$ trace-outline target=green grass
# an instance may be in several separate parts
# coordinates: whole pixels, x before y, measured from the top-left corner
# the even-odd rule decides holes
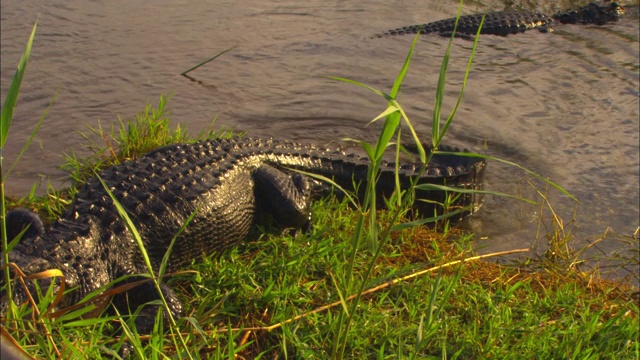
[[[443,225],[438,233],[402,217],[412,198],[410,188],[405,196],[394,198],[388,211],[377,211],[374,192],[369,191],[360,209],[331,198],[314,203],[314,225],[312,233],[294,236],[258,229],[252,240],[217,257],[206,258],[188,267],[194,271],[164,278],[162,270],[144,275],[158,287],[161,282],[168,282],[185,304],[185,315],[163,327],[161,316],[151,336],[137,334],[130,314],[81,318],[88,310],[80,308],[52,314],[48,309],[56,294],[48,294],[37,306],[40,312],[31,318],[30,303],[3,313],[3,335],[13,337],[21,348],[35,358],[109,358],[116,355],[125,338],[130,340],[135,355],[144,358],[275,358],[404,358],[522,358],[631,359],[639,357],[638,301],[629,294],[636,290],[623,283],[610,282],[581,273],[575,265],[575,252],[567,246],[568,237],[559,218],[549,237],[554,254],[527,266],[502,266],[476,258],[470,248],[474,237]],[[86,137],[93,155],[82,159],[70,153],[65,167],[79,185],[103,167],[126,160],[167,143],[193,141],[181,128],[171,129],[166,111],[167,98],[161,98],[157,107],[148,107],[132,121],[120,120],[119,129],[93,129]],[[360,143],[371,159],[370,178],[375,179],[384,151],[401,152],[392,142],[403,130],[411,132],[420,150],[421,142],[397,97],[411,60],[414,43],[389,94],[348,79],[341,79],[366,88],[383,97],[388,107],[376,118],[386,121],[376,144]],[[32,194],[22,199],[9,199],[8,206],[30,207],[55,218],[75,193],[73,188],[40,199]],[[444,57],[434,112],[432,145],[437,148],[456,112],[443,117],[441,107],[448,62],[448,50]],[[3,107],[2,144],[4,148],[12,111],[6,116]],[[7,250],[10,246],[3,227],[2,237],[4,263],[8,263]],[[10,271],[5,269],[3,291],[11,292]],[[207,131],[198,137],[228,136],[228,132]],[[19,86],[11,88],[7,101],[16,100]],[[2,187],[2,221],[7,211]],[[105,289],[89,296],[95,298],[110,293]],[[428,164],[429,158],[421,150],[421,161]],[[18,71],[22,77],[28,53]],[[124,336],[116,335],[118,327],[123,329]],[[544,200],[540,205],[553,210]]]
[[[82,185],[89,178],[95,176],[95,173],[104,168],[129,160],[165,145],[180,143],[191,143],[204,139],[231,137],[234,133],[230,130],[215,128],[215,118],[211,123],[208,128],[193,136],[179,126],[173,129],[169,126],[170,113],[165,109],[170,97],[161,96],[156,107],[149,105],[132,120],[125,120],[119,117],[118,128],[112,127],[107,130],[100,126],[95,129],[89,127],[89,133],[79,132],[86,141],[86,149],[91,155],[87,157],[79,157],[73,152],[67,154],[62,169],[67,170],[75,185]]]

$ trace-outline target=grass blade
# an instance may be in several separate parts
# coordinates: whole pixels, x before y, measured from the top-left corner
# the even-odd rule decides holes
[[[200,209],[199,206],[186,220],[175,235],[174,235],[166,252],[162,260],[158,273],[158,278],[162,278],[164,275],[169,262],[169,258],[171,254],[176,241],[184,231],[189,224],[193,219]]]
[[[25,49],[17,68],[2,109],[0,127],[0,148],[4,148],[8,134],[10,128],[22,81],[30,55],[33,42],[37,26],[37,20],[34,25]]]
[[[150,258],[146,250],[145,245],[140,234],[131,220],[126,211],[119,202],[115,196],[110,190],[108,186],[100,176],[97,173],[96,176],[101,183],[111,199],[120,217],[125,223],[135,240],[139,248],[141,254],[143,258],[149,274],[153,280],[155,286],[159,297],[165,310],[170,322],[170,327],[173,331],[177,326],[166,300],[160,288],[160,283],[159,279],[155,273],[151,263]],[[183,336],[178,331],[178,336],[184,349],[188,349]],[[169,252],[166,252],[163,262],[168,260]],[[187,355],[192,358],[191,354],[187,351]],[[178,235],[177,235],[172,242],[173,244]]]
[[[562,187],[556,183],[540,175],[533,171],[528,169],[523,166],[513,162],[503,159],[487,155],[472,153],[451,152],[441,151],[437,151],[437,154],[462,156],[471,157],[481,158],[495,161],[499,162],[515,167],[524,171],[530,175],[548,184],[556,189],[577,203],[581,203],[577,198]]]
[[[37,20],[34,25],[30,36],[7,94],[0,116],[0,226],[0,238],[2,249],[2,260],[5,265],[9,263],[7,234],[5,221],[6,209],[4,186],[5,176],[3,173],[3,167],[2,163],[3,155],[3,150],[7,139],[18,97],[23,77],[26,69],[37,27]],[[3,272],[5,284],[9,284],[11,276],[9,267],[6,267]],[[7,286],[6,294],[8,298],[12,298],[11,287]],[[9,306],[11,314],[14,315],[14,306]]]
[[[425,191],[433,190],[444,191],[454,193],[474,194],[493,195],[504,197],[511,198],[531,204],[538,204],[536,201],[514,195],[495,191],[479,190],[451,187],[443,185],[425,183],[414,186],[416,190],[427,190]]]
[[[212,57],[196,65],[181,73],[179,74],[181,75],[185,75],[190,72],[212,61],[218,57],[236,48],[238,46],[233,46],[229,48],[220,52]]]
[[[480,38],[480,34],[485,20],[486,14],[483,16],[475,37],[471,52],[467,65],[461,89],[455,105],[453,109],[447,119],[447,120],[438,133],[440,137],[437,140],[438,145],[441,142],[442,138],[447,131],[452,121],[456,114],[462,99],[463,94],[466,88],[468,78],[476,51],[478,42]]]
[[[35,128],[31,133],[30,137],[25,143],[23,147],[14,161],[7,171],[3,176],[7,178],[13,169],[17,164],[24,153],[28,148],[32,142],[35,136],[38,132],[44,121],[44,120],[48,114],[49,110],[57,98],[57,93],[52,99],[47,107],[44,112]]]

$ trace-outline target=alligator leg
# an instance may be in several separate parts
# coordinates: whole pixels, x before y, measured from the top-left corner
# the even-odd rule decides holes
[[[154,327],[158,310],[163,311],[165,328],[168,328],[169,320],[167,314],[164,313],[162,305],[152,304],[144,305],[150,302],[160,300],[157,290],[152,282],[147,282],[136,287],[135,291],[129,291],[115,296],[112,302],[121,314],[133,314],[136,310],[135,306],[145,305],[136,316],[135,323],[137,334],[151,334]],[[171,288],[165,284],[160,284],[160,289],[164,298],[175,321],[182,315],[183,309],[182,304]],[[128,358],[133,354],[133,348],[126,340],[120,352],[121,357]],[[135,278],[130,281],[140,280],[143,278]],[[121,334],[121,329],[117,331]]]
[[[255,187],[256,202],[259,210],[259,215],[268,214],[278,227],[293,228],[308,228],[310,225],[310,209],[311,187],[308,179],[304,176],[298,173],[291,175],[283,172],[273,167],[267,165],[263,165],[254,171],[253,176]]]
[[[146,305],[140,311],[135,321],[136,328],[140,334],[150,334],[155,323],[155,320],[158,310],[163,306],[159,305]],[[130,304],[134,304],[143,305],[151,301],[160,300],[156,289],[152,282],[147,282],[139,287],[135,292],[127,292],[128,300]],[[164,298],[173,317],[176,321],[182,314],[182,305],[178,298],[170,287],[165,284],[160,284],[160,289]],[[165,313],[165,323],[168,324],[168,319]]]

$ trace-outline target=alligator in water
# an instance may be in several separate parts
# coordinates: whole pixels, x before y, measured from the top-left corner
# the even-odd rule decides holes
[[[559,12],[551,16],[536,12],[506,10],[487,13],[480,34],[487,34],[505,36],[520,33],[536,28],[547,32],[553,23],[557,22],[563,24],[594,24],[601,25],[618,19],[625,11],[617,2],[601,3],[591,3],[579,8]],[[456,22],[456,17],[424,24],[408,26],[391,30],[376,36],[379,37],[409,34],[425,34],[434,33],[450,37],[454,30]],[[484,14],[461,15],[455,34],[461,37],[473,37],[477,32]]]
[[[353,184],[366,181],[369,160],[335,151],[326,151],[310,146],[275,140],[233,138],[235,139],[202,141],[194,144],[171,145],[151,152],[137,159],[103,170],[97,178],[90,179],[78,193],[69,209],[45,231],[37,215],[22,209],[7,213],[7,231],[12,238],[28,225],[27,231],[9,255],[9,260],[19,266],[24,273],[31,274],[54,268],[61,270],[64,275],[66,289],[75,289],[63,297],[60,307],[73,305],[92,292],[123,276],[147,272],[136,241],[119,215],[105,187],[106,185],[125,209],[142,238],[156,272],[174,236],[193,212],[194,217],[177,240],[169,258],[169,272],[182,267],[201,256],[220,252],[247,239],[250,229],[261,214],[268,214],[276,224],[288,227],[302,227],[309,222],[309,202],[318,185],[294,170],[321,175],[332,179],[343,188],[353,189]],[[426,170],[420,173],[420,165],[409,163],[399,166],[400,185],[405,188],[421,173],[417,183],[433,183],[469,189],[482,189],[485,162],[478,158],[436,153]],[[146,283],[129,291],[126,298],[131,309],[160,297],[152,284]],[[377,189],[381,195],[389,196],[396,187],[395,164],[383,162]],[[466,213],[475,212],[481,205],[482,195],[463,193],[453,205],[466,208]],[[162,291],[175,315],[181,314],[182,306],[170,288],[163,285]],[[442,191],[423,191],[415,197],[442,202],[445,195]],[[147,316],[140,316],[139,331],[146,332],[151,328],[148,321],[156,309],[148,306]],[[417,200],[419,212],[425,216],[433,215],[437,205]],[[13,298],[18,302],[25,301],[25,290],[16,285]],[[113,302],[127,309],[127,303],[117,295]],[[96,304],[98,312],[106,307],[106,303]],[[455,148],[441,147],[444,151],[462,151]],[[8,299],[3,295],[3,308]]]

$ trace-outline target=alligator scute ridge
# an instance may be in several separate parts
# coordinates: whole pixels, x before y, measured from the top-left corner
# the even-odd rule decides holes
[[[600,25],[617,20],[625,11],[617,2],[603,3],[597,3],[593,2],[579,8],[561,11],[553,15],[548,15],[538,12],[505,10],[487,13],[480,34],[486,34],[504,36],[520,33],[536,28],[542,31],[549,31],[551,25],[556,22],[563,24],[593,24]],[[456,18],[446,19],[424,24],[407,26],[387,31],[375,36],[379,38],[389,36],[420,33],[425,34],[435,33],[445,36],[450,36],[454,30]],[[471,14],[460,17],[456,33],[459,37],[471,37],[476,34],[482,20],[483,14]]]
[[[99,176],[128,213],[142,238],[156,272],[173,237],[193,212],[198,212],[176,242],[170,257],[168,271],[173,271],[204,255],[220,252],[245,240],[259,213],[271,213],[278,224],[302,228],[309,219],[309,203],[315,185],[300,174],[288,172],[295,169],[326,176],[348,190],[355,182],[366,180],[368,162],[366,158],[289,142],[267,139],[237,138],[202,141],[191,144],[170,145],[150,152],[136,159],[103,170]],[[53,268],[60,269],[65,276],[65,287],[76,289],[65,296],[60,304],[62,308],[76,303],[88,294],[123,276],[147,272],[135,241],[98,178],[91,178],[78,192],[73,202],[63,215],[45,230],[37,215],[24,210],[13,210],[7,214],[7,226],[10,234],[18,234],[26,224],[33,227],[9,254],[10,262],[16,263],[27,275]],[[435,154],[432,162],[418,181],[479,190],[483,188],[485,161],[479,158],[440,154]],[[158,297],[156,290],[149,283],[129,291],[128,298],[117,297],[113,299],[117,307],[133,309]],[[395,188],[395,164],[382,162],[377,192],[388,197]],[[482,203],[482,195],[463,193],[454,205],[469,207],[468,213],[476,212]],[[417,174],[421,165],[408,163],[399,166],[400,183],[404,189]],[[181,314],[182,306],[170,288],[163,284],[162,291],[175,315]],[[420,192],[416,197],[443,202],[444,194],[439,191]],[[139,332],[149,331],[154,316],[139,316]],[[417,201],[418,210],[429,217],[437,207],[433,204]],[[15,300],[19,302],[26,298],[16,286]],[[442,151],[467,151],[442,146]],[[0,306],[5,307],[7,299],[3,298]],[[104,308],[104,303],[97,307],[98,312]]]

